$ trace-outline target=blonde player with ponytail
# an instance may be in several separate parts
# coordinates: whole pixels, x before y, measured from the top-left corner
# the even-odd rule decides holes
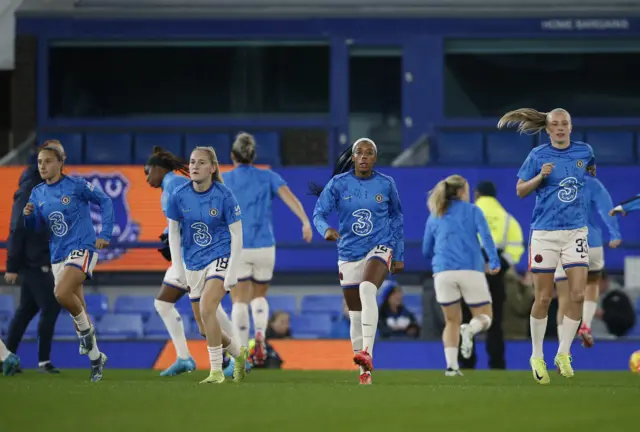
[[[446,363],[445,376],[461,376],[458,363],[458,346],[461,338],[461,353],[466,359],[472,356],[474,336],[490,327],[492,320],[492,303],[491,296],[484,272],[496,275],[500,269],[500,260],[486,220],[482,211],[476,205],[469,203],[469,186],[467,180],[458,175],[452,175],[439,182],[431,193],[427,203],[430,213],[425,229],[422,250],[424,256],[432,260],[436,298],[442,309],[446,322],[442,337]],[[463,298],[471,310],[473,317],[469,324],[462,324],[462,312],[460,302]],[[483,246],[489,258],[489,262],[486,266],[482,252]],[[477,238],[479,234],[482,241],[482,246]]]

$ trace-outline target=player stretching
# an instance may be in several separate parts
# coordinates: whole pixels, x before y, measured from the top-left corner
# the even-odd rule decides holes
[[[390,272],[395,273],[403,269],[404,242],[403,231],[404,226],[402,208],[395,182],[392,178],[373,170],[377,157],[377,148],[374,142],[367,138],[360,138],[342,154],[336,165],[333,177],[321,192],[313,214],[313,222],[318,232],[328,241],[338,241],[338,262],[340,281],[348,308],[351,322],[350,331],[355,363],[360,366],[360,384],[371,384],[372,356],[378,321],[377,290]],[[330,227],[327,218],[333,210],[337,210],[339,221],[338,230]]]
[[[623,202],[610,210],[609,215],[613,216],[616,214],[622,214],[623,217],[629,212],[640,210],[640,194]]]
[[[256,156],[256,145],[253,135],[242,133],[237,136],[232,148],[231,157],[235,166],[234,170],[223,174],[224,184],[229,187],[238,200],[243,213],[243,251],[238,267],[238,284],[233,291],[234,302],[232,312],[232,322],[238,327],[242,345],[247,347],[249,340],[249,302],[254,322],[256,347],[253,360],[255,364],[263,364],[266,355],[265,336],[269,315],[269,306],[265,297],[272,277],[275,263],[275,242],[272,223],[272,200],[277,194],[302,223],[302,237],[308,243],[312,238],[312,232],[308,218],[303,207],[281,176],[271,170],[255,168],[252,164]]]
[[[469,203],[469,185],[465,178],[454,174],[439,182],[433,190],[428,200],[430,215],[426,223],[422,249],[425,258],[432,257],[432,261],[436,298],[442,309],[446,322],[442,337],[447,368],[444,375],[453,376],[462,375],[458,363],[458,345],[461,339],[461,352],[464,358],[470,358],[473,351],[474,336],[490,328],[492,320],[491,296],[484,273],[497,274],[500,270],[500,260],[486,220],[482,212],[476,205]],[[470,309],[473,317],[469,324],[462,324],[462,309],[459,302],[463,298]],[[482,248],[478,240],[479,234],[490,263],[485,265]]]
[[[2,340],[0,340],[0,363],[2,363],[2,371],[4,376],[10,376],[15,374],[18,370],[20,366],[20,360],[18,356],[8,350]]]
[[[91,360],[91,381],[101,381],[107,357],[99,351],[93,327],[83,306],[84,300],[81,289],[85,279],[91,278],[98,259],[97,250],[108,246],[111,239],[114,220],[113,206],[110,198],[100,189],[82,179],[63,175],[64,157],[57,147],[44,145],[38,153],[38,168],[44,182],[34,188],[24,209],[25,225],[28,229],[34,229],[44,222],[51,230],[50,247],[52,270],[55,281],[55,296],[59,303],[71,314],[79,332],[80,343]],[[97,239],[91,218],[89,207],[90,203],[100,206],[102,230]]]
[[[176,350],[177,356],[176,362],[159,375],[164,376],[173,376],[195,370],[196,364],[191,355],[188,347],[183,324],[181,317],[175,306],[176,302],[188,291],[187,282],[179,277],[180,273],[172,264],[165,274],[160,291],[154,302],[155,308],[165,325]],[[150,157],[145,166],[145,173],[148,184],[153,187],[162,189],[161,202],[162,210],[166,217],[167,211],[167,202],[169,197],[177,187],[189,182],[189,179],[175,172],[188,176],[189,172],[187,163],[161,147],[155,146]],[[162,241],[168,241],[168,229],[161,236]]]
[[[554,362],[563,376],[571,378],[574,374],[569,353],[572,341],[578,329],[582,314],[582,306],[587,279],[589,256],[588,252],[587,209],[584,193],[584,179],[588,171],[595,176],[595,157],[590,145],[580,142],[569,141],[572,128],[570,113],[563,109],[555,109],[548,113],[539,112],[532,109],[519,109],[505,114],[498,123],[498,128],[516,125],[521,133],[538,133],[544,130],[549,134],[551,142],[532,149],[518,173],[517,194],[521,199],[536,191],[536,200],[532,217],[529,252],[529,266],[534,275],[535,297],[531,312],[530,322],[532,342],[532,354],[530,362],[535,380],[541,384],[548,384],[550,380],[543,354],[543,341],[547,325],[548,310],[554,287],[554,274],[559,262],[567,273],[569,289],[569,301],[566,308],[558,350]]]
[[[604,264],[603,236],[594,212],[596,209],[608,229],[610,238],[609,247],[616,248],[622,243],[617,219],[608,215],[608,210],[613,207],[612,199],[605,187],[598,179],[587,176],[584,182],[585,201],[588,209],[588,258],[589,267],[587,283],[584,298],[582,317],[582,323],[578,333],[582,340],[583,346],[589,348],[594,343],[591,331],[591,326],[597,307],[597,302],[599,295],[599,285]],[[569,301],[569,289],[565,272],[560,264],[555,273],[555,280],[559,307],[557,317],[559,338],[562,333],[562,325],[565,309]]]
[[[222,182],[215,150],[210,147],[197,147],[191,154],[189,168],[191,182],[178,187],[169,198],[167,205],[167,216],[169,220],[169,241],[172,263],[179,272],[179,277],[186,281],[189,287],[192,301],[199,301],[199,310],[207,342],[210,361],[210,375],[201,383],[222,383],[225,379],[222,367],[223,363],[223,348],[235,358],[234,380],[239,381],[245,377],[245,365],[248,355],[248,350],[240,345],[233,335],[222,330],[217,314],[222,297],[237,283],[237,274],[238,258],[242,250],[242,225],[239,206],[231,191]]]

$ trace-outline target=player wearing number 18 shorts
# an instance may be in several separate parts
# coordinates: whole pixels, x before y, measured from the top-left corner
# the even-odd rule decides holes
[[[377,290],[390,272],[399,272],[403,267],[404,242],[403,237],[404,222],[401,203],[394,180],[390,177],[373,170],[377,155],[377,148],[374,142],[367,138],[361,138],[342,154],[337,164],[334,176],[324,188],[316,188],[314,192],[320,192],[313,216],[313,222],[318,232],[328,241],[338,241],[338,264],[341,284],[349,311],[351,326],[351,339],[354,352],[354,362],[361,367],[360,384],[371,384],[372,354],[378,321]],[[327,218],[334,209],[338,212],[339,224],[338,231],[330,227]]]
[[[44,224],[51,230],[50,247],[52,270],[55,281],[55,295],[57,300],[71,315],[77,327],[83,352],[87,352],[91,362],[91,380],[95,382],[102,379],[103,368],[108,358],[99,351],[95,337],[95,331],[89,320],[83,305],[82,285],[87,278],[91,278],[98,259],[97,250],[106,247],[111,240],[114,223],[113,205],[110,198],[100,189],[82,179],[63,175],[64,156],[58,147],[45,145],[38,152],[38,164],[39,172],[44,182],[34,188],[28,202],[23,211],[26,229],[35,229]],[[89,208],[90,202],[100,207],[102,228],[101,233],[96,236]]]
[[[535,297],[530,319],[532,343],[532,355],[530,361],[535,381],[546,385],[550,381],[543,355],[543,340],[547,325],[548,310],[554,287],[554,274],[559,262],[565,270],[569,283],[570,301],[566,309],[560,343],[554,362],[563,376],[571,378],[574,374],[569,354],[571,345],[580,323],[589,262],[587,234],[587,208],[584,191],[584,179],[588,172],[595,176],[595,158],[592,148],[587,144],[570,140],[572,127],[570,114],[565,109],[555,109],[548,113],[539,112],[532,109],[520,109],[505,114],[498,123],[498,128],[518,124],[518,131],[526,133],[538,133],[545,130],[552,141],[532,149],[518,173],[517,193],[522,199],[535,191],[536,198],[531,225],[529,252],[530,269],[534,275]]]

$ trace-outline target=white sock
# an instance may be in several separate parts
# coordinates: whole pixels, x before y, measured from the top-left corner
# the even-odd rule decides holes
[[[580,324],[580,321],[576,321],[564,316],[563,320],[562,331],[562,335],[560,341],[558,350],[558,354],[569,354],[571,346],[576,334]]]
[[[238,328],[233,325],[226,312],[220,304],[216,312],[216,317],[220,326],[222,331],[232,338],[238,341],[240,340]]]
[[[583,314],[582,318],[585,325],[590,328],[597,309],[597,302],[585,300],[583,304]]]
[[[558,341],[560,342],[562,339],[562,330],[563,326],[561,322],[560,324],[557,325],[557,329]]]
[[[249,338],[250,323],[249,318],[249,305],[245,303],[235,302],[232,307],[231,318],[233,325],[237,328],[240,339],[239,341],[242,346],[246,347],[248,346]]]
[[[3,361],[3,363],[6,359],[11,353],[6,347],[6,345],[0,339],[0,361]]]
[[[43,361],[45,362],[40,362],[38,363],[38,367],[42,367],[46,365],[47,364],[52,363],[49,361]]]
[[[240,354],[240,345],[238,341],[234,338],[223,332],[225,336],[229,338],[230,339],[230,343],[225,347],[224,346],[224,351],[230,354],[234,358],[239,356]]]
[[[541,319],[537,319],[531,316],[530,317],[530,324],[532,344],[532,358],[544,359],[543,348],[543,343],[546,330],[547,326],[548,317]]]
[[[208,349],[210,361],[210,367],[211,371],[222,371],[223,355],[223,350],[222,345],[214,347],[208,346]]]
[[[350,323],[350,336],[353,350],[355,354],[360,352],[363,348],[362,325],[362,311],[349,311]],[[360,367],[360,374],[364,373],[363,367]]]
[[[86,313],[83,309],[81,313],[76,316],[71,315],[77,327],[80,332],[85,331],[90,329],[90,324]]]
[[[362,322],[362,326],[363,348],[372,356],[378,323],[378,308],[376,296],[377,292],[377,287],[372,283],[364,280],[359,287],[359,291],[362,308],[361,316]]]
[[[476,317],[473,317],[469,323],[470,328],[473,334],[475,335],[481,332],[487,330],[491,326],[492,320],[488,315],[483,314]]]
[[[191,357],[188,347],[184,329],[184,325],[181,317],[174,304],[160,300],[154,299],[154,305],[156,310],[162,319],[165,326],[175,347],[178,358],[186,360]]]
[[[458,348],[456,347],[445,347],[444,350],[447,368],[450,368],[454,370],[458,370],[459,369],[458,358]]]
[[[254,299],[250,302],[251,308],[251,313],[253,317],[255,331],[256,335],[260,335],[264,338],[266,330],[268,324],[269,312],[269,305],[265,297],[259,297]]]

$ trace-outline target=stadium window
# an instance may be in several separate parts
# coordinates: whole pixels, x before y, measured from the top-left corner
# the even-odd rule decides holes
[[[640,87],[629,85],[640,73],[640,40],[620,40],[558,39],[554,38],[542,40],[451,40],[446,43],[444,80],[445,94],[445,116],[449,118],[480,117],[498,117],[510,110],[526,106],[540,109],[565,108],[574,116],[587,117],[631,117],[640,115]]]
[[[106,44],[86,43],[82,45],[58,42],[50,46],[49,109],[51,117],[106,117],[224,115],[243,116],[268,114],[305,115],[326,115],[329,111],[329,68],[330,56],[328,44],[299,42],[288,44],[253,44],[249,42],[220,44],[209,42],[170,43],[164,42]]]

